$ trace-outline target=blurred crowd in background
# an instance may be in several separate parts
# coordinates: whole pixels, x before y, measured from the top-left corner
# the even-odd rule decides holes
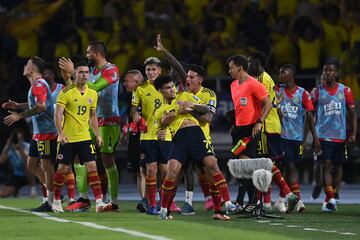
[[[227,57],[236,53],[247,55],[257,50],[263,51],[267,57],[267,71],[275,80],[280,66],[287,63],[293,63],[298,69],[298,85],[313,86],[320,76],[322,64],[327,57],[337,58],[340,62],[341,75],[339,80],[350,87],[356,100],[360,99],[359,75],[360,71],[360,0],[354,0],[167,0],[1,0],[0,5],[0,22],[2,29],[0,36],[0,104],[10,99],[20,102],[26,102],[29,83],[22,75],[24,65],[29,57],[40,56],[56,66],[59,57],[70,57],[78,55],[85,55],[87,45],[90,41],[97,40],[105,42],[108,49],[107,60],[119,66],[121,77],[127,70],[136,68],[143,70],[143,60],[150,56],[155,56],[166,62],[162,55],[154,49],[156,34],[161,33],[164,45],[181,61],[200,64],[207,69],[207,85],[217,92],[219,103],[224,97],[230,101],[228,84],[216,84],[215,80],[230,83],[226,61]],[[0,145],[2,149],[12,129],[6,128],[2,125],[0,129],[1,140]],[[24,129],[26,137],[31,132],[24,121],[14,127]],[[1,109],[1,119],[8,113]],[[163,73],[169,67],[164,65]]]

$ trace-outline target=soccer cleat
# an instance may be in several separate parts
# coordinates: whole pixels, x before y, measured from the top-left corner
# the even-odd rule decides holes
[[[274,207],[279,210],[279,212],[283,213],[287,212],[286,211],[285,199],[280,197],[276,202],[275,201]]]
[[[243,212],[247,214],[249,214],[253,213],[256,207],[256,204],[253,204],[249,203],[243,208]]]
[[[90,200],[80,197],[76,202],[66,207],[65,208],[66,211],[77,212],[83,212],[91,208]]]
[[[111,205],[110,203],[111,207],[110,211],[113,212],[119,212],[119,209],[118,204],[111,203]]]
[[[313,200],[317,199],[320,195],[321,193],[322,187],[320,186],[315,185],[312,191],[312,198]]]
[[[299,198],[294,194],[292,193],[288,196],[287,201],[287,208],[286,213],[290,213],[295,209],[296,205],[299,200]]]
[[[96,211],[97,213],[104,212],[112,211],[112,205],[111,203],[107,204],[102,201],[102,199],[97,199],[96,202]]]
[[[64,211],[61,204],[61,200],[60,199],[58,200],[54,200],[53,203],[52,207],[52,211],[56,213],[63,213]]]
[[[144,198],[137,204],[136,208],[137,210],[143,213],[147,212],[147,204],[148,206],[147,200],[148,199]]]
[[[297,204],[296,205],[296,211],[300,213],[301,213],[305,211],[305,206],[302,200],[299,200]]]
[[[185,203],[182,209],[181,210],[181,214],[184,215],[195,215],[195,212],[193,208],[189,203],[185,202]]]
[[[231,203],[227,205],[226,208],[226,212],[227,214],[232,213],[237,213],[237,205],[234,204],[230,202]]]
[[[167,220],[168,218],[168,212],[166,208],[161,208],[159,212],[159,218],[162,220]]]
[[[158,213],[156,206],[150,206],[147,210],[147,214],[150,215],[157,215]]]
[[[328,208],[327,207],[328,202],[323,202],[322,209],[323,212],[332,212],[332,210]]]
[[[337,210],[337,206],[336,201],[334,198],[330,198],[326,205],[326,208],[330,210],[332,211],[330,212]]]
[[[215,220],[228,221],[230,220],[230,217],[225,214],[221,212],[215,212],[213,216],[214,221]]]
[[[51,212],[52,210],[52,208],[46,200],[42,205],[37,208],[34,208],[30,210],[33,212]]]
[[[204,208],[205,206],[206,211],[209,211],[214,209],[214,203],[211,197],[210,197],[206,199],[204,203]]]
[[[271,211],[272,209],[272,207],[271,202],[269,203],[263,203],[263,210],[267,211]]]
[[[176,201],[172,201],[170,207],[170,212],[181,213],[181,208],[177,206],[178,205],[174,202]]]

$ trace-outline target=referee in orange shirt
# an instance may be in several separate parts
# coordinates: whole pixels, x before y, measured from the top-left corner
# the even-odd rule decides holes
[[[229,67],[229,73],[234,80],[231,84],[231,93],[235,111],[235,123],[231,133],[234,146],[241,138],[252,136],[252,140],[247,145],[246,149],[237,157],[240,158],[256,158],[256,144],[261,132],[262,127],[262,123],[269,113],[272,107],[266,88],[254,78],[247,74],[248,63],[247,58],[241,55],[234,55],[228,58],[227,63]],[[252,183],[251,179],[241,179],[236,202],[243,207],[244,203],[243,200],[246,190],[248,193],[249,201],[247,206],[245,208],[246,211],[252,211],[255,207],[255,189]]]

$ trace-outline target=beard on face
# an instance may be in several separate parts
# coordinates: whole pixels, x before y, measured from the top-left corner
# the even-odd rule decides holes
[[[95,67],[96,65],[96,61],[93,59],[88,59],[88,63],[89,67]]]

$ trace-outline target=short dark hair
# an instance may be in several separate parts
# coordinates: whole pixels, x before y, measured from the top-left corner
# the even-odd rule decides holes
[[[294,77],[296,76],[296,67],[292,64],[283,64],[285,65],[281,66],[281,68],[288,69],[292,72]]]
[[[161,62],[158,58],[154,57],[151,57],[147,58],[144,62],[144,64],[145,66],[153,64],[158,66],[161,67]]]
[[[206,73],[205,69],[201,66],[196,64],[188,64],[187,67],[187,69],[195,72],[202,77],[205,78]]]
[[[251,54],[250,53],[250,57],[251,59],[255,59],[259,61],[262,67],[265,67],[266,65],[266,57],[264,53],[260,51],[256,51],[258,52],[255,52]]]
[[[245,56],[238,54],[234,54],[236,55],[231,56],[227,59],[227,63],[228,65],[231,61],[237,66],[241,66],[245,72],[246,70],[247,72],[248,63],[247,58]]]
[[[89,44],[89,45],[93,51],[100,53],[102,56],[106,56],[107,52],[107,49],[105,43],[101,41],[91,41]]]
[[[169,83],[173,81],[173,79],[168,75],[162,75],[158,77],[157,77],[154,82],[154,87],[158,90],[164,86],[162,85]]]
[[[79,61],[74,64],[74,69],[77,69],[79,67],[84,66],[88,67],[88,63],[86,61],[82,60]]]
[[[50,62],[45,62],[44,65],[44,71],[46,69],[52,71],[54,74],[56,71],[56,70],[53,64],[49,63]]]
[[[338,71],[339,67],[339,62],[337,58],[329,57],[331,58],[327,58],[325,61],[324,66],[327,65],[334,65]]]
[[[33,56],[35,57],[31,57],[30,59],[33,65],[34,64],[37,68],[38,72],[42,74],[44,71],[45,61],[41,58],[37,56]]]

